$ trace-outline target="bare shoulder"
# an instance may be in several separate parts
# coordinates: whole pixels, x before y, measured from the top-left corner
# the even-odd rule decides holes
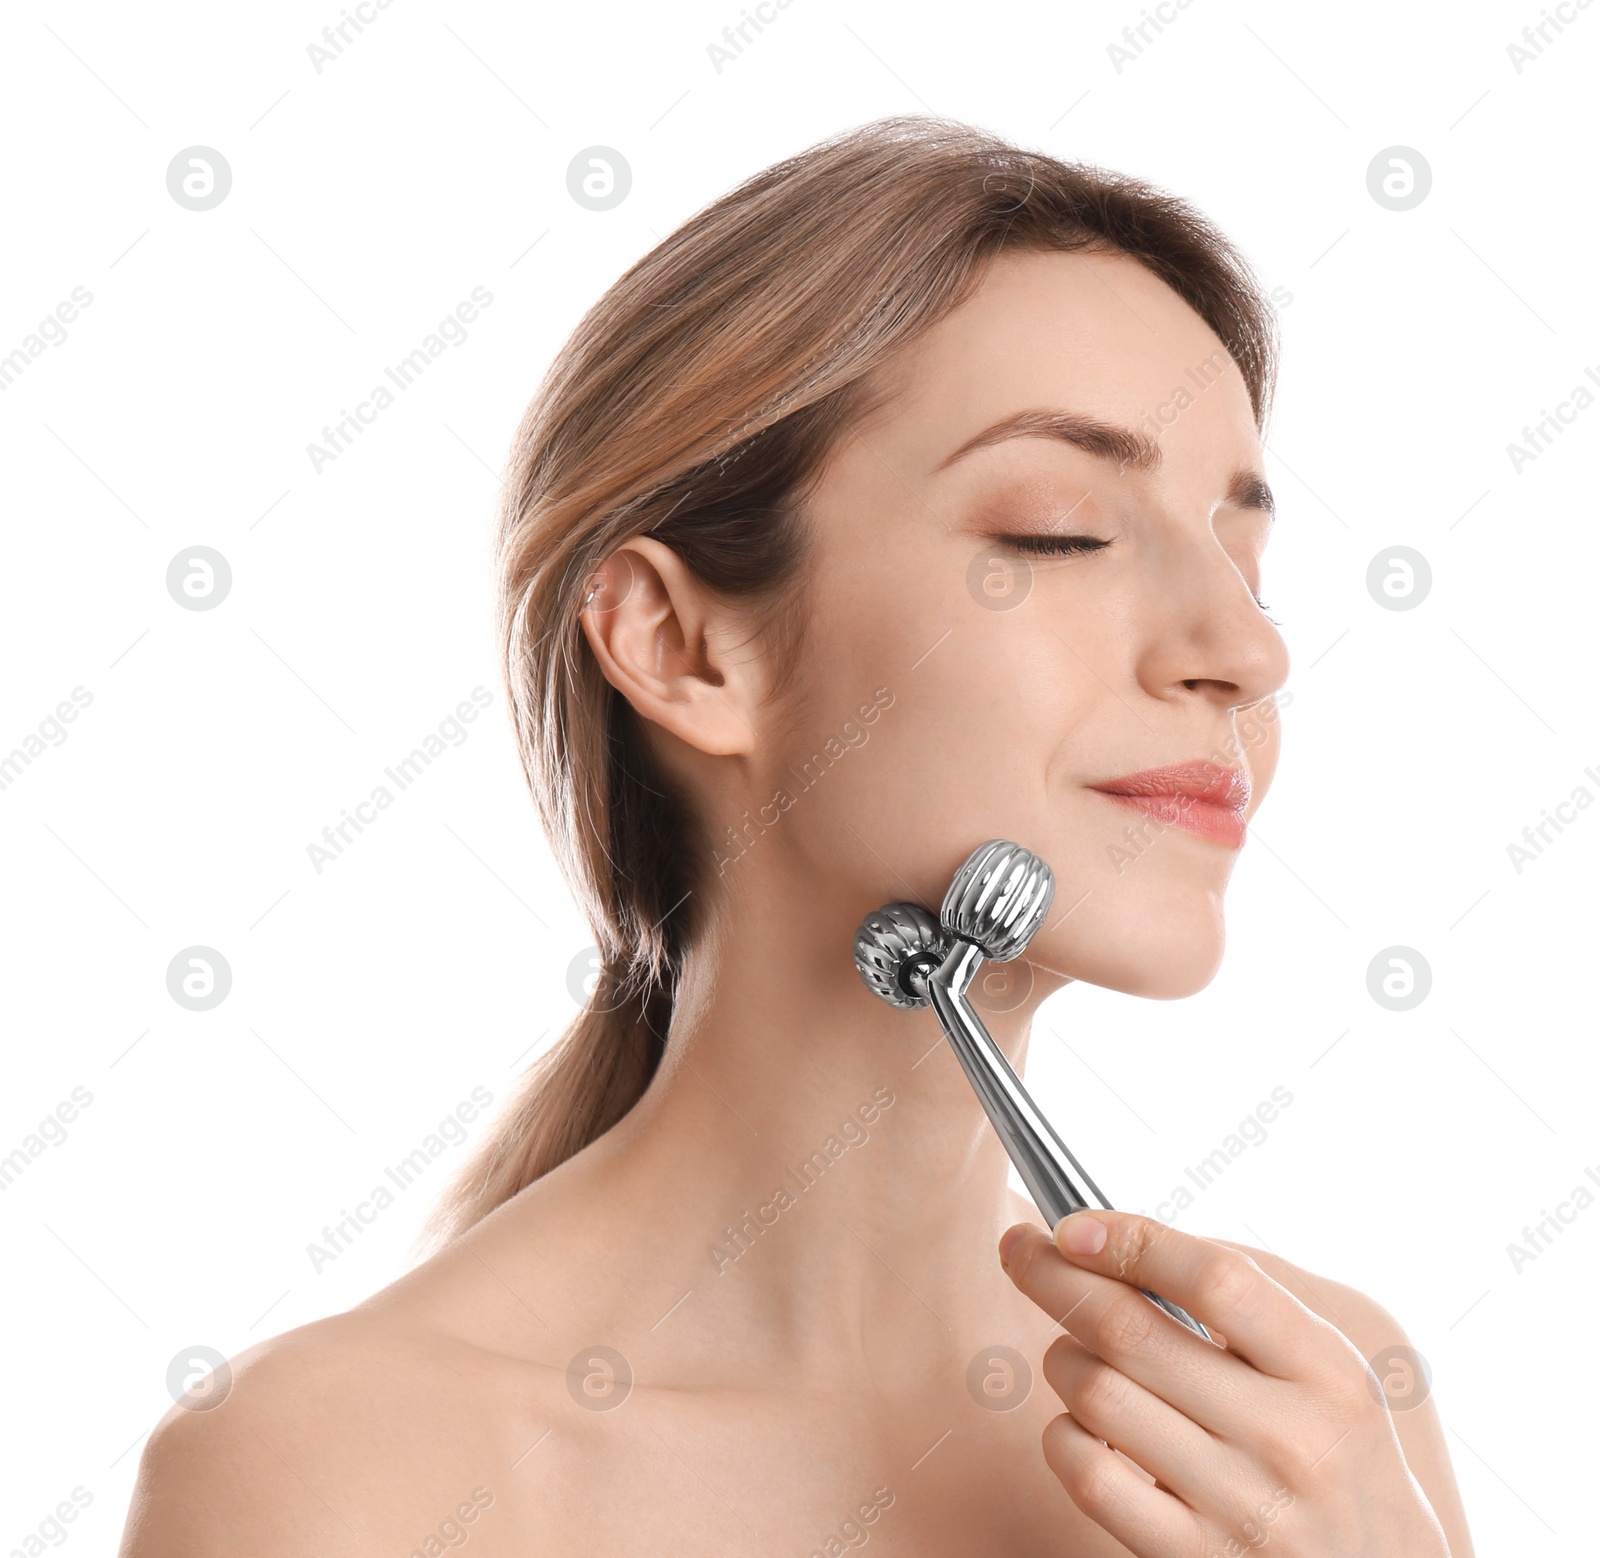
[[[637,1466],[609,1412],[578,1409],[568,1366],[619,1282],[593,1208],[621,1202],[593,1189],[594,1143],[350,1311],[296,1328],[237,1355],[201,1399],[171,1409],[144,1448],[119,1558],[386,1558],[419,1553],[436,1557],[471,1540],[481,1558],[507,1552],[525,1558],[578,1550],[599,1525],[617,1551],[630,1551],[626,1519],[637,1512]]]
[[[1269,1252],[1228,1240],[1212,1240],[1247,1254],[1265,1273],[1323,1319],[1336,1327],[1385,1382],[1393,1424],[1407,1463],[1444,1526],[1453,1558],[1473,1558],[1473,1549],[1443,1427],[1426,1374],[1413,1363],[1414,1348],[1399,1320],[1375,1299],[1353,1287],[1306,1270]]]
[[[390,1312],[363,1307],[304,1326],[245,1351],[216,1372],[194,1405],[177,1405],[159,1422],[143,1452],[120,1558],[290,1558],[447,1550],[475,1532],[505,1525],[511,1501],[504,1477],[517,1435],[538,1413],[539,1390],[527,1381],[541,1373]]]

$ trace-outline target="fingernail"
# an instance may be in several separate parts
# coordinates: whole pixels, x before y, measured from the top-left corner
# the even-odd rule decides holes
[[[1080,1212],[1069,1215],[1057,1227],[1056,1234],[1058,1245],[1064,1253],[1083,1255],[1095,1254],[1103,1248],[1108,1236],[1107,1226],[1100,1220],[1087,1213]]]
[[[1021,1226],[1016,1226],[1007,1230],[1001,1237],[999,1244],[999,1256],[1003,1267],[1007,1264],[1009,1255],[1024,1235],[1026,1229]]]

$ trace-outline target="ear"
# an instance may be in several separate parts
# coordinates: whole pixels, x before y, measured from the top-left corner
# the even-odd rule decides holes
[[[659,725],[704,754],[729,755],[754,749],[756,714],[766,692],[766,668],[746,617],[696,577],[673,549],[650,536],[636,536],[619,546],[590,580],[590,595],[579,620],[605,677],[643,718]]]

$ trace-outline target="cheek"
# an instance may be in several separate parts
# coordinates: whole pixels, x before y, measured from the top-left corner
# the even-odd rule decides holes
[[[809,714],[783,738],[784,770],[775,778],[793,799],[777,835],[794,855],[796,874],[810,881],[835,883],[850,902],[868,906],[901,899],[937,905],[959,860],[980,840],[967,836],[988,815],[983,798],[1007,788],[1005,774],[993,770],[998,749],[991,743],[971,743],[931,661],[910,674],[879,673],[873,660],[841,656],[837,666],[816,666]],[[870,722],[860,714],[862,703],[878,712]]]
[[[1028,597],[1011,607],[984,606],[973,593],[966,548],[925,546],[917,566],[885,567],[881,546],[873,557],[829,555],[817,579],[808,651],[800,668],[803,714],[784,725],[773,750],[783,753],[778,778],[796,798],[786,829],[809,869],[839,874],[843,858],[856,857],[865,891],[937,904],[961,860],[988,837],[1011,837],[1067,865],[1084,847],[1079,831],[1104,832],[1110,819],[1084,815],[1073,789],[1126,743],[1127,708],[1105,692],[1116,646],[1127,636],[1106,604],[1064,603],[1061,579],[1039,575]],[[864,740],[846,746],[841,727],[854,719]],[[880,712],[870,723],[859,712],[876,699]]]
[[[1059,849],[1060,808],[1050,800],[1075,700],[1083,691],[1063,685],[1063,668],[994,644],[995,626],[945,617],[894,633],[895,648],[886,649],[873,628],[848,640],[841,629],[824,659],[807,666],[811,712],[786,743],[795,789],[795,836],[812,863],[838,873],[841,850],[859,858],[862,878],[873,883],[868,894],[938,904],[959,862],[989,836],[1008,836]],[[878,692],[881,710],[873,722],[857,719],[864,740],[843,750],[821,783],[811,782],[828,753],[822,743],[839,735],[839,715],[848,717]]]
[[[835,681],[820,683],[812,714],[787,741],[789,787],[797,799],[795,818],[821,849],[835,850],[858,835],[895,873],[910,872],[922,858],[929,841],[984,817],[984,797],[1014,784],[1017,770],[1004,742],[974,740],[970,722],[960,707],[963,689],[952,687],[927,664],[906,676],[863,679],[863,663],[841,667]],[[871,721],[860,714],[863,703],[877,714]]]

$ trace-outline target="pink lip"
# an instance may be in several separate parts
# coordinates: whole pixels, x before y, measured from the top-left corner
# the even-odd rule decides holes
[[[1249,776],[1244,769],[1224,768],[1203,760],[1143,770],[1089,787],[1150,816],[1166,826],[1173,826],[1236,849],[1242,847],[1246,836],[1245,815],[1251,795]]]

